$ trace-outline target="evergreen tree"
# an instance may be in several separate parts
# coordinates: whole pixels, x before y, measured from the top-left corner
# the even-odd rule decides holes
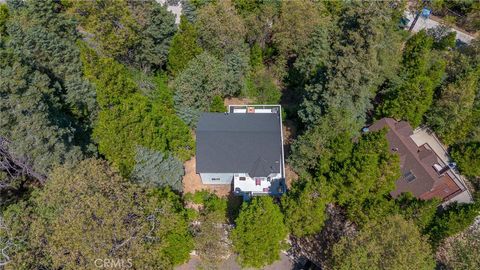
[[[167,7],[155,1],[142,1],[139,6],[130,7],[131,11],[133,8],[133,14],[140,26],[138,44],[135,44],[134,51],[134,60],[137,66],[138,66],[145,71],[154,71],[163,68],[166,64],[170,46],[171,43],[176,31],[175,20],[175,15],[167,10]],[[135,9],[143,11],[136,13]]]
[[[7,21],[9,16],[9,12],[8,8],[6,4],[0,4],[0,38],[4,36],[6,33],[6,28],[7,30],[6,23]]]
[[[324,178],[312,179],[296,182],[293,187],[282,199],[282,206],[284,209],[286,223],[290,230],[295,236],[300,237],[317,233],[322,229],[326,216],[325,211],[328,203],[332,201],[332,188],[328,186]]]
[[[174,190],[181,192],[183,189],[182,182],[182,178],[184,174],[184,170],[182,162],[178,159],[174,157],[165,155],[160,152],[151,150],[142,146],[137,147],[135,159],[135,166],[132,172],[131,180],[143,186],[154,188],[169,187]]]
[[[139,94],[133,94],[117,106],[115,106],[108,110],[102,110],[99,114],[99,119],[94,130],[94,136],[98,143],[100,153],[104,154],[107,159],[113,162],[123,175],[129,175],[135,164],[135,152],[137,146],[142,146],[165,153],[171,153],[182,161],[189,159],[193,151],[194,145],[188,127],[179,120],[176,116],[153,104],[145,97]]]
[[[69,11],[78,18],[80,24],[87,34],[100,50],[107,56],[119,59],[127,56],[128,50],[133,47],[139,41],[139,26],[127,5],[127,0],[76,1],[68,0],[66,2],[69,7]]]
[[[179,29],[173,38],[169,51],[168,56],[168,61],[167,68],[170,74],[176,77],[181,71],[187,67],[188,63],[204,50],[200,47],[197,42],[198,36],[197,31],[194,25],[189,22],[183,15],[180,22]]]
[[[188,128],[174,113],[173,108],[169,108],[169,92],[157,93],[161,96],[149,98],[139,93],[139,88],[132,75],[124,66],[109,58],[100,57],[90,50],[84,48],[82,58],[85,63],[85,72],[90,80],[96,85],[98,94],[98,101],[101,108],[94,131],[94,136],[99,145],[99,151],[112,161],[124,176],[128,176],[134,167],[136,146],[141,146],[164,153],[170,153],[183,161],[189,159],[193,152],[194,144]]]
[[[212,102],[210,108],[210,112],[226,112],[226,108],[224,104],[223,98],[220,96],[214,96],[212,100]]]
[[[69,114],[63,110],[57,90],[53,87],[55,83],[46,75],[15,59],[14,55],[2,54],[9,57],[7,65],[0,65],[0,136],[6,138],[11,141],[10,149],[16,157],[28,157],[36,171],[43,174],[47,174],[53,166],[65,163],[72,163],[81,159],[84,155],[81,145],[77,142],[80,140],[73,127],[75,123]]]
[[[284,224],[283,220],[283,216],[278,206],[274,204],[272,198],[267,196],[254,197],[250,203],[244,203],[237,219],[235,220],[236,226],[232,232],[231,237],[233,243],[234,249],[239,255],[238,259],[241,265],[245,267],[254,267],[259,268],[272,263],[279,258],[279,252],[283,247],[282,243],[287,234],[287,228]]]
[[[431,106],[435,88],[440,84],[445,68],[445,61],[437,58],[431,52],[433,41],[423,30],[409,39],[404,49],[403,56],[403,69],[399,80],[396,81],[391,88],[387,90],[384,96],[384,102],[379,108],[379,114],[409,121],[412,126],[416,127],[421,123],[423,116]]]
[[[203,49],[208,51],[218,58],[221,59],[227,55],[241,48],[245,48],[245,38],[246,30],[241,17],[236,12],[230,0],[226,0],[206,5],[199,10],[195,24],[198,28],[199,41]]]
[[[105,162],[96,160],[87,160],[80,163],[73,168],[61,167],[53,171],[44,189],[35,192],[29,204],[22,203],[9,207],[5,213],[5,221],[10,229],[9,233],[16,241],[16,247],[12,252],[8,269],[28,269],[39,268],[64,269],[95,268],[95,260],[99,258],[114,258],[124,260],[130,260],[133,266],[144,269],[168,268],[186,261],[193,246],[192,237],[189,232],[185,212],[178,196],[168,190],[151,193],[141,189],[120,177],[117,172],[111,170]]]
[[[458,164],[458,166],[462,174],[472,177],[480,176],[480,142],[468,142],[466,143],[459,143],[453,145],[450,153],[452,157]]]
[[[478,87],[478,77],[480,73],[477,71],[473,71],[464,76],[452,83],[446,85],[441,89],[440,96],[435,101],[430,112],[427,114],[426,119],[427,124],[436,132],[445,144],[449,145],[455,142],[465,140],[467,137],[471,127],[470,123],[472,115],[475,98]]]
[[[392,20],[396,15],[396,11],[392,6],[385,2],[366,3],[362,2],[351,2],[346,8],[338,20],[331,34],[335,37],[332,41],[328,64],[324,69],[326,73],[320,72],[315,83],[307,86],[299,115],[305,125],[318,124],[322,116],[334,111],[343,111],[342,114],[349,115],[353,118],[355,124],[350,127],[352,131],[356,132],[364,125],[367,111],[372,107],[370,101],[375,94],[375,89],[396,71],[397,61],[391,59],[392,55],[397,55],[400,47],[399,34]]]
[[[233,95],[232,90],[227,87],[227,83],[232,81],[231,77],[225,64],[206,52],[205,51],[190,62],[188,67],[174,80],[175,98],[175,104],[177,111],[183,111],[188,112],[193,110],[193,116],[197,115],[201,112],[209,111],[213,98],[216,96],[224,97],[229,95]],[[185,122],[195,124],[196,121],[190,117],[191,113],[181,113],[180,116]]]
[[[478,201],[472,204],[464,204],[454,203],[449,205],[445,210],[438,213],[433,220],[430,225],[426,230],[427,234],[428,234],[433,245],[436,246],[445,238],[453,235],[463,231],[472,224],[474,220],[480,213],[480,204]]]
[[[434,269],[435,264],[430,247],[413,223],[405,220],[397,215],[391,216],[382,221],[368,223],[352,240],[345,236],[335,245],[332,260],[332,269],[352,269],[356,268],[365,269],[393,269],[397,270],[404,269]]]
[[[421,231],[425,230],[430,224],[435,216],[437,211],[438,206],[441,204],[441,200],[437,198],[429,200],[424,200],[416,198],[410,193],[404,193],[395,199],[395,203],[398,210],[397,210],[405,219],[413,221]]]

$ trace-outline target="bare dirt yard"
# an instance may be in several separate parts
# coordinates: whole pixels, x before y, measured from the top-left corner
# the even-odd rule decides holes
[[[184,166],[185,170],[185,174],[183,178],[183,187],[184,193],[195,193],[196,191],[207,190],[212,192],[216,194],[221,197],[226,197],[230,195],[231,189],[231,185],[204,185],[201,180],[200,176],[196,172],[196,160],[194,156],[193,158],[185,162]]]
[[[253,103],[253,100],[248,98],[243,98],[232,97],[224,99],[224,105],[228,107],[230,105],[248,105]]]

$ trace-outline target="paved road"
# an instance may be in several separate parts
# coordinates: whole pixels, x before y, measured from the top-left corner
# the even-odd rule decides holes
[[[440,23],[434,20],[429,18],[427,19],[421,16],[420,16],[415,25],[412,31],[417,32],[423,29],[429,29],[434,28],[441,25]],[[456,32],[456,38],[461,41],[465,43],[470,43],[475,37],[453,28],[450,28],[451,30]],[[408,25],[407,25],[409,28],[414,19],[414,14],[406,10],[405,15],[409,21]]]
[[[263,270],[289,270],[294,269],[294,265],[290,260],[287,255],[282,252],[280,255],[280,260],[275,262],[271,265],[265,267]],[[176,270],[195,270],[200,268],[200,261],[198,257],[192,256],[189,262],[174,268]],[[230,258],[223,262],[223,264],[219,266],[219,269],[228,270],[241,270],[242,268],[237,264],[235,255],[231,255]]]

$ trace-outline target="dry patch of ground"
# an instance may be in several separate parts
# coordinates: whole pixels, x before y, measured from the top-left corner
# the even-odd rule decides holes
[[[230,194],[231,190],[231,185],[211,185],[213,184],[206,185],[202,183],[200,176],[196,172],[196,160],[194,156],[193,158],[185,162],[184,166],[185,170],[185,174],[183,178],[183,187],[184,193],[195,193],[196,191],[207,190],[212,192],[221,197],[226,197]]]
[[[228,97],[230,98],[228,98],[224,99],[224,105],[228,107],[230,105],[246,105],[253,104],[253,100],[248,98]]]

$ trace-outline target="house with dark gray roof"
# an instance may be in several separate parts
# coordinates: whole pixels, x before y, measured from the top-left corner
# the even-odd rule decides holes
[[[218,184],[233,185],[233,190],[235,194],[247,197],[258,195],[282,195],[285,191],[284,166],[281,112],[280,106],[231,106],[228,113],[205,113],[200,116],[196,131],[196,171],[201,177],[203,184]]]

